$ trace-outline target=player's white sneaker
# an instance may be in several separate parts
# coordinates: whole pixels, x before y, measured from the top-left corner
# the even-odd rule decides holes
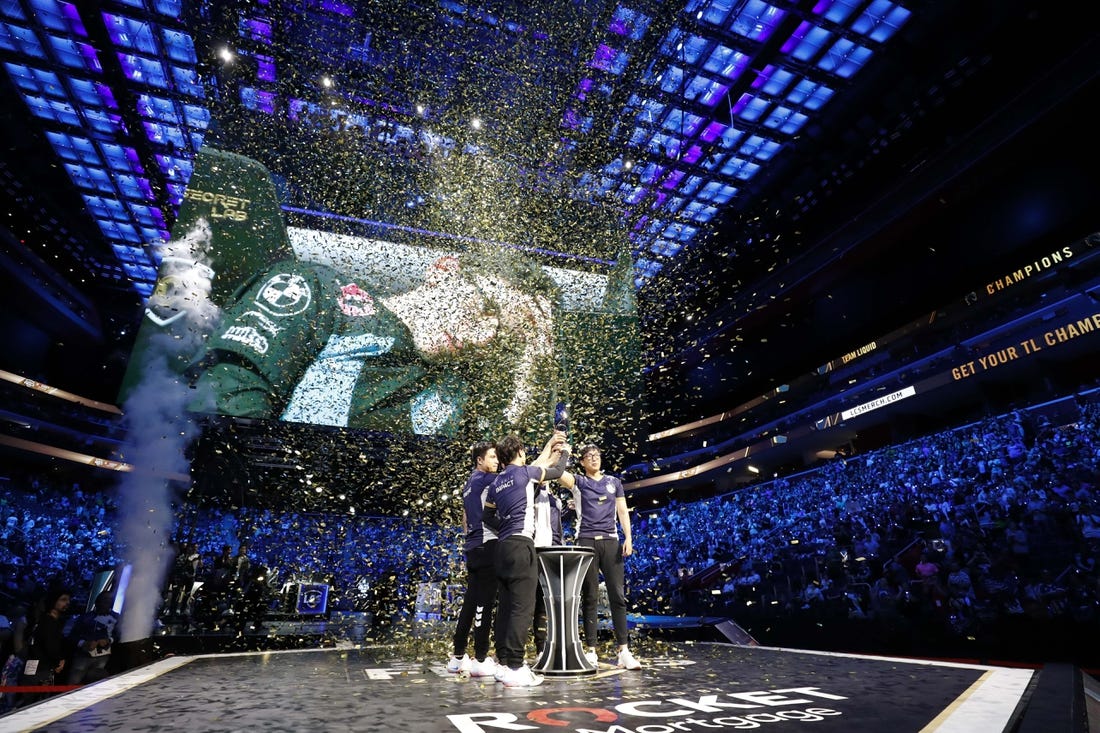
[[[460,658],[452,656],[446,666],[447,671],[451,673],[470,672],[471,668],[471,660],[468,655],[465,654]]]
[[[629,670],[636,670],[641,669],[642,665],[638,661],[632,654],[629,649],[621,649],[618,655],[617,662],[617,667]]]
[[[534,674],[528,666],[525,664],[518,669],[507,668],[501,681],[506,687],[532,687],[540,685],[544,679],[542,676]]]
[[[498,665],[490,656],[483,661],[474,660],[471,667],[470,672],[471,677],[494,677],[498,669]]]
[[[585,657],[589,663],[598,668],[599,664],[598,657],[596,650],[593,648],[585,652]]]

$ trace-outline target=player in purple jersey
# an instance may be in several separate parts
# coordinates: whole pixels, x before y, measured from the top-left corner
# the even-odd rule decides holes
[[[497,474],[499,463],[494,445],[490,442],[479,442],[470,449],[473,468],[463,490],[463,516],[464,546],[467,574],[467,586],[453,637],[453,653],[446,670],[453,673],[467,673],[476,677],[492,677],[496,670],[495,661],[488,656],[490,640],[490,628],[497,591],[497,584],[494,565],[497,541],[497,534],[482,523],[483,507],[488,488]],[[470,659],[466,652],[471,626],[474,633],[474,660]]]
[[[591,663],[598,664],[596,645],[598,637],[597,606],[599,587],[599,573],[603,574],[611,612],[614,635],[618,647],[617,666],[631,670],[640,669],[641,665],[630,651],[626,609],[624,559],[632,554],[631,523],[622,483],[618,478],[601,472],[601,451],[595,444],[588,444],[581,449],[579,462],[584,475],[563,472],[560,482],[573,492],[573,505],[577,514],[577,545],[593,548],[595,557],[586,574],[582,588],[582,603],[586,656]],[[620,544],[619,533],[621,526],[623,539]]]
[[[526,687],[540,685],[544,678],[533,673],[524,661],[526,642],[533,621],[538,575],[534,540],[535,528],[535,502],[539,484],[561,477],[569,458],[569,448],[562,433],[555,432],[532,465],[526,465],[526,450],[522,440],[515,434],[507,436],[497,444],[498,458],[504,467],[490,486],[485,504],[484,522],[496,530],[499,537],[496,560],[496,575],[500,587],[496,648],[499,663],[508,668],[497,678],[507,686]]]

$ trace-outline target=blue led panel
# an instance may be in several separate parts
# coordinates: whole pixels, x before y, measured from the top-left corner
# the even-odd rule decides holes
[[[187,159],[158,153],[154,156],[157,162],[158,167],[167,178],[171,180],[177,180],[185,182],[189,180],[193,169],[193,164],[191,160]]]
[[[761,90],[766,94],[773,96],[781,96],[794,80],[799,77],[785,69],[772,65],[767,65],[754,82],[753,87]]]
[[[124,134],[124,128],[121,119],[118,115],[109,113],[105,110],[92,108],[85,108],[83,111],[85,122],[95,131],[109,135]]]
[[[757,135],[752,135],[746,139],[739,149],[739,154],[743,157],[747,158],[751,157],[763,161],[768,160],[781,150],[782,146],[779,142]]]
[[[678,94],[684,85],[685,74],[684,70],[677,66],[670,66],[658,77],[660,84],[660,88],[665,92],[671,94]]]
[[[64,167],[70,178],[78,187],[90,190],[96,190],[110,195],[114,195],[114,187],[109,176],[102,169],[65,162]]]
[[[718,153],[712,153],[703,160],[701,164],[702,167],[709,171],[713,171],[723,165],[727,158],[726,154]]]
[[[148,94],[140,94],[137,103],[137,110],[142,117],[179,126],[180,120],[175,104],[172,100]]]
[[[197,61],[195,53],[193,40],[188,34],[165,28],[160,30],[163,41],[164,49],[169,59],[174,62],[184,64],[193,64]]]
[[[155,56],[159,54],[159,47],[153,26],[146,22],[124,16],[103,12],[102,16],[109,36],[117,47],[133,51],[150,56]]]
[[[738,115],[743,118],[750,121],[757,121],[767,113],[771,105],[767,100],[747,94],[742,96],[738,103],[739,110]]]
[[[276,65],[273,57],[260,54],[254,56],[257,70],[256,73],[257,79],[261,81],[274,82],[277,80],[276,71]]]
[[[63,34],[72,34],[87,37],[87,33],[77,10],[71,3],[59,2],[52,0],[31,0],[31,4],[35,17],[42,26],[50,30],[59,32]]]
[[[204,90],[195,69],[191,67],[184,67],[172,65],[171,70],[172,79],[176,90],[181,93],[199,99],[204,99]]]
[[[182,11],[182,0],[152,0],[151,4],[155,12],[163,16],[174,19],[180,19]]]
[[[128,173],[135,172],[140,172],[140,164],[137,159],[136,153],[132,153],[132,148],[129,152],[123,146],[116,143],[103,142],[99,144],[108,167],[115,171]]]
[[[685,98],[692,101],[696,101],[700,104],[707,107],[714,107],[719,100],[723,98],[729,89],[729,85],[725,85],[698,74],[692,79],[684,93]]]
[[[0,28],[0,49],[11,51],[22,55],[26,55],[36,58],[45,58],[45,53],[36,36],[30,29],[9,23],[1,23]]]
[[[125,213],[121,205],[117,200],[89,194],[82,194],[88,212],[97,219],[102,218],[108,219],[125,217]]]
[[[655,154],[662,155],[670,158],[674,158],[678,156],[680,145],[679,139],[673,136],[661,133],[656,133],[650,137],[646,146],[649,151]]]
[[[703,122],[703,118],[693,113],[687,113],[677,108],[671,108],[662,124],[663,129],[677,134],[684,138],[689,138],[694,136]]]
[[[162,218],[158,210],[144,203],[127,202],[127,208],[134,220],[139,224],[145,226],[160,226]]]
[[[662,208],[662,210],[668,214],[674,214],[680,210],[685,203],[686,199],[680,196],[668,196]]]
[[[80,137],[73,137],[57,131],[46,131],[47,138],[59,156],[64,160],[82,164],[100,167],[103,165],[96,148],[88,139]]]
[[[642,40],[652,21],[651,17],[635,10],[620,5],[614,10],[608,30],[617,35],[625,36],[635,41]]]
[[[661,257],[672,257],[679,253],[683,246],[676,242],[662,239],[657,239],[648,248],[651,253]]]
[[[852,23],[851,28],[877,42],[882,43],[890,39],[907,21],[911,15],[910,11],[888,0],[873,0],[861,16]]]
[[[58,59],[67,67],[93,73],[97,75],[102,74],[102,66],[95,48],[89,44],[74,41],[68,38],[62,38],[51,35],[47,37],[52,50]]]
[[[605,71],[615,75],[621,75],[626,66],[629,61],[629,55],[623,51],[615,49],[605,44],[600,44],[594,53],[593,59],[589,64],[590,67]]]
[[[637,258],[634,264],[636,272],[643,278],[647,278],[653,276],[662,269],[661,263],[643,258]]]
[[[815,11],[831,22],[840,25],[844,25],[853,12],[864,3],[857,0],[829,0],[829,4],[822,14],[818,6]]]
[[[266,44],[270,44],[272,39],[272,26],[270,21],[265,18],[257,18],[241,18],[239,22],[238,31],[238,35],[242,38]]]
[[[96,86],[91,82],[87,80],[74,77],[69,77],[69,86],[72,93],[76,100],[83,107],[103,107],[103,101]]]
[[[631,107],[636,107],[640,109],[635,118],[638,125],[653,125],[657,119],[661,117],[666,109],[666,105],[656,100],[650,99],[639,100],[635,105],[633,98]]]
[[[155,280],[157,275],[156,271],[148,267],[142,267],[123,263],[123,268],[130,277],[137,281],[148,280]]]
[[[821,59],[817,64],[821,69],[831,72],[843,78],[850,78],[869,61],[873,54],[871,50],[846,39],[842,38],[837,41]]]
[[[173,206],[179,206],[183,199],[184,191],[186,187],[186,183],[176,183],[168,182],[166,185],[169,201]]]
[[[707,2],[698,2],[694,0],[685,7],[685,13],[689,15],[694,13],[696,18],[712,25],[723,27],[733,7],[738,4],[738,0],[711,0]]]
[[[820,26],[813,25],[807,22],[803,22],[784,46],[783,51],[795,58],[804,62],[808,62],[820,53],[822,49],[832,44],[836,35]]]
[[[764,126],[770,129],[775,129],[789,135],[794,135],[809,119],[806,115],[784,106],[775,106],[763,122]]]
[[[696,201],[689,204],[683,210],[684,215],[700,223],[705,223],[709,221],[716,215],[718,211],[716,207]]]
[[[270,114],[274,113],[276,96],[273,92],[253,87],[241,87],[240,94],[241,104],[248,109],[265,113]]]
[[[68,103],[55,100],[49,100],[37,95],[23,94],[23,98],[34,115],[40,118],[61,124],[77,127],[80,125],[80,120],[72,106]]]
[[[143,125],[145,129],[146,135],[150,140],[161,144],[166,145],[170,142],[178,148],[182,148],[186,147],[185,137],[179,127],[170,125],[147,121],[143,121]]]
[[[620,157],[612,161],[603,167],[602,171],[608,175],[615,176],[623,174],[625,170],[624,163],[624,159]],[[582,185],[584,180],[582,177]]]
[[[757,42],[762,42],[768,39],[786,16],[786,12],[774,7],[767,3],[760,0],[748,0],[727,27],[731,31]]]
[[[26,21],[26,17],[22,7],[18,0],[2,0],[0,3],[0,17],[18,21]]]
[[[695,227],[681,223],[674,223],[665,228],[662,234],[664,237],[682,242],[689,241],[699,230]]]
[[[821,108],[833,95],[833,90],[826,86],[802,78],[785,98],[792,103],[800,105],[811,111],[815,111]]]
[[[730,158],[726,165],[722,168],[721,173],[724,175],[733,177],[739,180],[748,180],[759,171],[760,165],[751,161],[740,158],[735,156]]]
[[[117,56],[125,74],[132,81],[160,88],[168,88],[168,80],[163,66],[158,60],[137,55],[119,53]]]
[[[120,244],[112,244],[112,249],[116,257],[120,262],[141,265],[152,265],[151,259],[144,248]]]
[[[748,65],[751,60],[749,56],[720,44],[717,44],[703,65],[705,70],[731,81],[736,80]]]

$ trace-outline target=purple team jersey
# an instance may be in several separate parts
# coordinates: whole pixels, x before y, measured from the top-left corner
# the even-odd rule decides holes
[[[599,479],[592,479],[585,475],[576,475],[573,493],[578,519],[578,538],[618,538],[616,499],[625,495],[621,482],[617,477],[606,474]]]
[[[521,535],[534,539],[534,506],[538,483],[543,475],[543,469],[536,466],[508,465],[497,475],[489,488],[487,500],[495,505],[501,523],[498,534],[500,540],[504,540],[514,535]]]
[[[488,489],[498,474],[474,470],[469,477],[463,490],[462,496],[467,525],[467,531],[465,545],[465,551],[469,551],[492,539],[496,539],[496,535],[491,528],[485,526],[482,521],[484,503]]]

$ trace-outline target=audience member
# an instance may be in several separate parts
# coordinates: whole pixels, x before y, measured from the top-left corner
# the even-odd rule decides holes
[[[73,648],[68,676],[68,684],[83,684],[100,680],[107,676],[107,668],[113,646],[117,639],[119,616],[112,608],[114,597],[112,592],[104,591],[99,593],[95,600],[93,609],[77,616],[68,634],[69,645]]]

